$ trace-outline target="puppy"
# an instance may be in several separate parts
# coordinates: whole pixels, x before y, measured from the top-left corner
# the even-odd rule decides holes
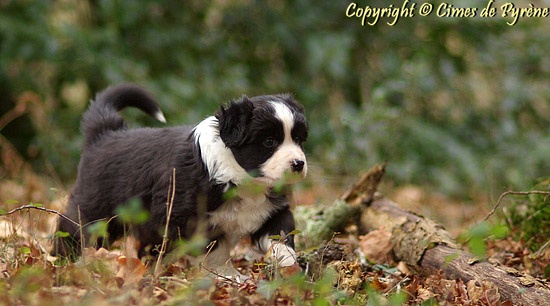
[[[125,233],[125,226],[116,216],[117,207],[137,198],[151,215],[146,223],[133,226],[132,232],[139,242],[138,255],[143,256],[155,253],[161,244],[167,220],[167,203],[173,201],[168,226],[168,237],[172,249],[178,239],[190,238],[203,223],[206,228],[206,235],[212,243],[205,260],[206,265],[227,276],[240,275],[229,262],[230,252],[243,237],[250,237],[255,247],[263,252],[268,252],[282,266],[295,265],[294,237],[290,233],[296,228],[284,190],[279,186],[289,172],[301,178],[306,176],[307,164],[302,145],[308,137],[308,126],[303,108],[288,94],[259,96],[250,98],[245,96],[222,107],[218,113],[205,119],[194,127],[186,126],[163,128],[142,128],[128,129],[118,111],[126,107],[135,107],[163,122],[165,118],[158,105],[148,92],[135,85],[124,84],[109,88],[96,96],[83,117],[81,128],[84,135],[84,142],[75,186],[70,196],[66,216],[78,224],[60,217],[57,230],[70,235],[56,235],[52,254],[60,256],[78,256],[82,246],[107,246]],[[108,221],[108,237],[93,241],[87,227],[99,220]],[[285,241],[275,241],[268,238],[282,233]],[[248,187],[252,184],[259,185],[260,189]]]

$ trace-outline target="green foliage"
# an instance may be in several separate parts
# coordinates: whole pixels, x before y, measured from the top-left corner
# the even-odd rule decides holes
[[[269,281],[260,282],[256,291],[269,301],[274,301],[274,297],[277,295],[287,296],[293,298],[295,303],[299,305],[304,303],[304,297],[311,296],[310,300],[308,304],[313,305],[329,305],[339,297],[338,290],[335,290],[334,285],[338,276],[336,271],[332,269],[327,269],[320,278],[314,281],[309,280],[306,275],[299,273],[287,278],[275,278]]]
[[[352,174],[382,160],[389,161],[388,174],[399,183],[426,184],[449,194],[463,194],[469,191],[498,190],[504,185],[519,189],[526,188],[534,178],[547,174],[550,170],[546,155],[550,148],[549,118],[547,81],[550,71],[545,51],[550,47],[549,31],[535,19],[525,19],[511,28],[499,17],[474,21],[458,18],[404,18],[393,28],[381,23],[373,27],[362,27],[356,18],[345,18],[346,2],[305,0],[276,2],[218,1],[31,1],[6,1],[0,4],[0,81],[0,94],[7,101],[0,108],[0,114],[7,111],[25,91],[37,92],[41,100],[33,102],[30,112],[35,133],[22,135],[19,123],[14,122],[1,131],[15,143],[24,142],[27,146],[19,146],[39,169],[46,171],[52,165],[58,175],[67,181],[74,178],[81,140],[77,123],[90,98],[108,85],[123,82],[136,82],[151,90],[158,99],[170,123],[195,122],[218,109],[219,104],[240,96],[291,91],[306,107],[312,130],[306,148],[311,158],[331,174]],[[137,112],[124,113],[131,123],[159,126],[154,121]],[[367,4],[374,6],[388,6],[387,0],[373,0]]]
[[[368,306],[395,306],[404,305],[407,300],[406,293],[402,292],[397,294],[393,294],[388,297],[378,293],[374,290],[369,292],[369,298],[366,304]]]
[[[65,238],[69,237],[70,235],[70,233],[62,231],[57,231],[54,233],[54,237]]]
[[[538,250],[542,245],[550,240],[550,195],[548,194],[531,194],[526,197],[518,198],[506,213],[505,220],[507,220],[511,233],[518,239],[525,241],[526,245],[533,251]],[[550,192],[550,178],[544,178],[531,189],[534,190]]]
[[[137,225],[142,224],[148,221],[149,217],[149,211],[143,207],[142,202],[138,199],[133,198],[127,203],[123,205],[119,205],[115,210],[115,212],[120,220],[122,222],[129,225]]]
[[[109,235],[108,230],[108,222],[106,221],[100,220],[102,221],[97,221],[93,223],[86,227],[86,229],[91,235],[91,241],[97,241],[98,238],[108,238]]]
[[[206,248],[209,241],[204,235],[198,234],[194,234],[191,238],[186,240],[184,239],[180,239],[174,244],[176,245],[175,249],[171,251],[167,256],[168,258],[177,259],[187,255],[194,256],[199,256],[204,254],[205,246]]]
[[[464,233],[458,238],[459,241],[463,241],[467,243],[469,250],[476,256],[481,258],[487,256],[486,249],[486,239],[490,238],[495,239],[502,239],[507,236],[509,232],[507,226],[500,224],[491,224],[485,221],[473,225]],[[452,255],[448,260],[453,260]]]

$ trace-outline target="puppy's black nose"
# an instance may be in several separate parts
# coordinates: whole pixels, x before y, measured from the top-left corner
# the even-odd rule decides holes
[[[296,159],[291,162],[291,168],[293,172],[301,172],[303,170],[305,163],[305,162],[301,160]]]

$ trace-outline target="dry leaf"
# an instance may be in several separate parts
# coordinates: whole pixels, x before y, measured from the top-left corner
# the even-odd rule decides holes
[[[400,261],[396,266],[397,268],[402,274],[407,275],[411,275],[411,272],[406,263],[402,261]]]
[[[431,291],[427,289],[423,288],[419,288],[417,292],[417,300],[421,301],[419,302],[424,302],[429,300],[430,299],[435,298],[435,294]]]
[[[289,277],[301,272],[302,272],[302,268],[297,264],[299,263],[292,264],[294,265],[283,267],[279,267],[279,273],[284,277]]]
[[[125,256],[120,256],[116,258],[120,266],[120,268],[116,276],[124,280],[124,285],[128,285],[133,284],[141,280],[146,271],[145,265],[137,258],[129,258]]]
[[[386,262],[392,247],[391,242],[390,244],[391,233],[387,232],[383,230],[375,230],[370,232],[366,235],[360,237],[359,245],[365,256],[369,261],[379,263]]]
[[[454,302],[460,305],[470,305],[471,303],[466,287],[464,283],[461,279],[457,279],[455,282],[455,287],[454,285],[453,290]]]
[[[389,284],[380,280],[378,276],[375,275],[373,279],[370,283],[371,287],[380,292],[385,292],[386,288],[387,290],[389,286]]]

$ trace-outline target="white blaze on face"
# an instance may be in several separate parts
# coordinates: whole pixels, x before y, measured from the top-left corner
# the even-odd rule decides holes
[[[286,172],[291,172],[291,165],[294,160],[299,160],[304,162],[303,170],[299,174],[303,177],[305,177],[307,173],[307,164],[305,155],[301,147],[297,143],[293,141],[291,132],[294,126],[295,119],[293,113],[285,104],[276,102],[270,102],[275,110],[275,117],[279,119],[283,125],[284,135],[284,139],[275,152],[260,168],[263,174],[267,179],[276,181],[282,179]]]

